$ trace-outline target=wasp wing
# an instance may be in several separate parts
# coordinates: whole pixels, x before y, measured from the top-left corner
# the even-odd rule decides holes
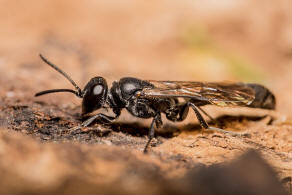
[[[243,83],[214,82],[197,82],[175,81],[157,81],[151,80],[147,82],[152,83],[153,87],[145,88],[137,94],[139,97],[148,98],[159,97],[163,98],[176,97],[188,98],[202,101],[206,101],[211,104],[219,106],[244,106],[248,105],[253,101],[255,97],[255,93],[253,89]]]

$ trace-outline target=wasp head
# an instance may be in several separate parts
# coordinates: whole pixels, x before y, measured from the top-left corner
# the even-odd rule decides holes
[[[73,79],[57,66],[52,63],[46,59],[46,58],[41,55],[40,56],[43,61],[54,69],[65,77],[74,86],[76,90],[70,89],[52,89],[39,92],[35,94],[35,96],[39,96],[51,93],[62,92],[69,92],[75,94],[78,98],[83,98],[82,105],[82,116],[86,115],[86,114],[94,111],[104,106],[105,102],[106,102],[107,96],[108,87],[105,79],[101,77],[95,77],[90,80],[84,88],[82,91],[78,86],[73,80]]]
[[[95,77],[91,79],[84,88],[83,91],[82,110],[82,114],[83,116],[96,110],[104,106],[106,102],[107,97],[108,87],[105,79],[101,77]]]

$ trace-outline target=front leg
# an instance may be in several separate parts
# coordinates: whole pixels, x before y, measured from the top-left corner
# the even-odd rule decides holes
[[[71,132],[75,132],[80,129],[84,127],[86,127],[90,125],[91,123],[97,119],[102,119],[109,123],[110,123],[114,120],[120,116],[118,115],[117,115],[114,117],[106,115],[102,113],[99,113],[97,114],[93,116],[92,116],[81,124],[76,127],[70,129]]]
[[[117,116],[115,117],[110,116],[100,113],[97,114],[91,117],[84,121],[81,125],[82,127],[86,127],[90,125],[93,121],[97,119],[101,119],[105,120],[106,123],[110,123],[117,118]]]

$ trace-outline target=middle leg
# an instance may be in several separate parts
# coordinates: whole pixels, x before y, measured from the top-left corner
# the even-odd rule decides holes
[[[159,113],[157,113],[155,117],[153,119],[150,127],[148,136],[148,140],[144,148],[144,153],[147,153],[148,151],[148,149],[152,139],[154,138],[155,131],[154,127],[155,123],[157,128],[158,128],[162,125],[161,114]]]

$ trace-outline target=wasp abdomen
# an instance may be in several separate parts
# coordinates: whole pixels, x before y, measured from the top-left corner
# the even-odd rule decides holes
[[[255,91],[255,98],[250,105],[247,106],[249,107],[255,108],[270,109],[275,109],[276,104],[276,100],[274,94],[265,87],[261,85],[251,83],[253,84],[246,84],[250,87]]]

